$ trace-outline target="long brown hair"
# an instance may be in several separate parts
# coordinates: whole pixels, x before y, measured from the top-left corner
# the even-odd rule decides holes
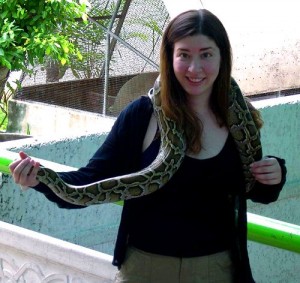
[[[226,124],[227,111],[228,107],[228,94],[230,90],[230,86],[232,63],[232,56],[231,47],[227,33],[222,23],[216,16],[206,9],[190,10],[182,13],[173,19],[167,27],[162,38],[160,53],[160,71],[161,97],[162,107],[166,115],[177,123],[179,127],[184,129],[188,149],[193,152],[199,152],[201,149],[201,142],[200,137],[202,132],[202,128],[199,124],[199,120],[195,113],[188,107],[186,94],[184,90],[176,79],[173,68],[173,58],[174,44],[178,41],[188,36],[200,35],[205,35],[215,42],[220,51],[221,59],[219,74],[214,83],[212,94],[210,98],[210,107],[215,114],[220,124]]]

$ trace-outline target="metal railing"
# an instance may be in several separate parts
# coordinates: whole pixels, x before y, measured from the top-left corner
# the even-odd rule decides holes
[[[300,253],[300,226],[289,223],[266,217],[251,213],[248,212],[247,216],[248,220],[248,238],[249,240],[290,251]]]
[[[252,241],[282,249],[291,251],[293,252],[300,253],[300,226],[270,218],[247,212],[248,220],[248,239]],[[8,167],[14,158],[15,153],[7,151],[2,151],[0,154],[0,172],[7,174],[11,174]],[[123,205],[122,201],[115,203],[119,205]]]

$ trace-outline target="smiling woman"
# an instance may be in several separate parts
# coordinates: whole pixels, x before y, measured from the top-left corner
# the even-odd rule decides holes
[[[243,90],[244,94],[248,96],[263,94],[278,95],[295,93],[299,93],[300,85],[299,79],[300,67],[300,59],[299,55],[300,37],[295,31],[300,25],[300,19],[298,13],[300,6],[300,2],[292,0],[280,1],[263,1],[258,0],[244,1],[228,0],[224,1],[214,0],[193,0],[189,1],[173,0],[163,0],[172,19],[181,12],[195,8],[206,8],[213,12],[224,24],[227,30],[230,35],[230,39],[233,50],[233,75]]]
[[[75,171],[54,173],[46,170],[40,163],[23,152],[19,152],[19,158],[9,165],[14,181],[21,186],[32,187],[63,208],[78,208],[124,198],[123,211],[116,243],[113,264],[120,269],[115,279],[115,283],[130,282],[148,283],[167,282],[201,282],[202,278],[211,282],[226,282],[253,283],[247,248],[247,199],[265,204],[276,201],[285,182],[286,169],[284,160],[273,156],[263,158],[259,132],[262,125],[259,112],[244,98],[238,85],[231,75],[231,47],[227,33],[221,21],[207,9],[185,11],[170,21],[163,34],[160,52],[160,76],[147,96],[141,96],[130,103],[119,115],[105,141],[90,159],[88,164]]]
[[[208,37],[203,35],[196,35],[194,36],[189,36],[177,41],[174,45],[173,64],[174,72],[177,79],[187,93],[189,94],[188,99],[193,101],[193,97],[201,94],[203,100],[202,100],[200,104],[196,105],[190,102],[195,111],[199,111],[199,106],[207,107],[210,93],[212,92],[213,83],[216,79],[219,73],[221,56],[220,55],[220,51],[215,42]]]

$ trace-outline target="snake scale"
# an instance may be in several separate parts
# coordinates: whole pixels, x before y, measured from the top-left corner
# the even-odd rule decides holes
[[[54,193],[62,199],[68,202],[79,205],[86,206],[123,200],[140,197],[154,192],[163,187],[178,169],[185,155],[186,147],[183,132],[179,131],[174,121],[165,116],[161,106],[159,81],[157,80],[149,93],[157,119],[159,128],[161,135],[161,145],[156,159],[147,167],[140,171],[134,173],[106,179],[90,184],[82,186],[76,186],[67,184],[60,178],[56,172],[48,168],[41,166],[37,174],[37,179],[48,186]],[[250,165],[253,161],[261,159],[262,155],[259,133],[256,127],[244,98],[237,84],[232,79],[231,89],[229,96],[228,123],[230,132],[235,140],[241,159],[243,166],[243,170],[246,182],[246,191],[249,191],[254,181],[249,168]]]

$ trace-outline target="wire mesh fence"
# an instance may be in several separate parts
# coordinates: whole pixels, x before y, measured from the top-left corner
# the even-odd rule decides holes
[[[45,64],[35,66],[32,70],[32,74],[24,77],[21,90],[14,97],[19,100],[35,101],[113,116],[117,116],[121,110],[131,101],[141,95],[145,95],[152,86],[158,74],[159,48],[162,33],[169,20],[169,16],[162,0],[92,0],[88,25],[82,25],[82,29],[72,31],[75,40],[79,45],[83,57],[82,61],[74,60],[68,68],[61,67],[50,59],[46,60]]]
[[[56,62],[47,59],[45,65],[38,65],[34,68],[31,76],[27,75],[22,82],[22,89],[16,94],[16,99],[42,102],[116,117],[124,106],[138,96],[146,94],[151,87],[158,73],[160,41],[163,31],[170,20],[169,14],[162,0],[90,0],[91,6],[89,13],[89,25],[82,25],[81,29],[70,31],[81,49],[83,61],[74,60],[68,68],[59,67]],[[273,34],[268,30],[278,33],[278,29],[269,24],[262,33],[266,21],[262,22],[258,21],[254,27],[250,18],[238,23],[234,13],[230,13],[230,9],[222,14],[230,35],[233,48],[233,75],[243,90],[245,95],[250,95],[255,99],[292,95],[299,93],[299,39],[291,29],[286,30],[284,26],[280,27],[281,32],[286,38],[284,45],[278,36],[272,37],[272,44],[265,39],[266,35]],[[250,28],[237,29],[243,22],[249,22]],[[204,1],[206,6],[211,3],[218,3],[215,1]]]

